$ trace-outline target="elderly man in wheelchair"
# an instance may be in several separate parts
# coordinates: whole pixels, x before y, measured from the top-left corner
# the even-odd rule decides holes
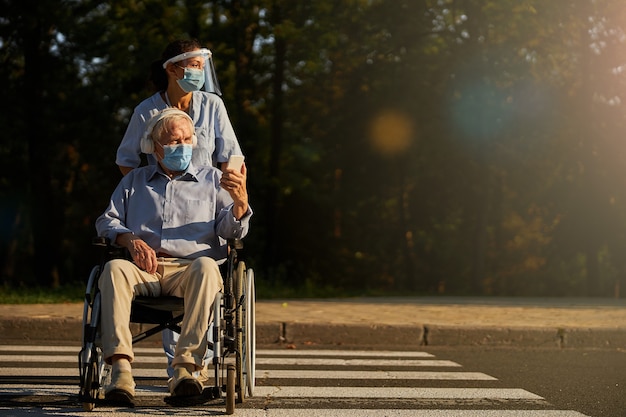
[[[154,154],[159,164],[135,169],[122,179],[112,195],[108,208],[95,222],[98,235],[109,239],[112,244],[126,249],[132,260],[113,259],[105,263],[99,276],[101,335],[103,359],[112,366],[110,383],[105,390],[105,399],[113,403],[132,404],[135,394],[135,385],[131,368],[134,356],[130,326],[132,301],[137,296],[157,297],[168,295],[184,298],[184,315],[173,362],[174,374],[167,383],[172,397],[199,396],[202,392],[202,385],[193,374],[202,368],[207,345],[207,331],[214,308],[213,303],[218,293],[223,290],[223,282],[218,263],[227,257],[225,239],[241,239],[247,234],[251,214],[246,186],[246,167],[228,168],[222,172],[212,167],[194,165],[190,162],[192,148],[196,142],[192,119],[185,113],[175,108],[168,108],[156,114],[149,122],[141,144],[143,152]]]

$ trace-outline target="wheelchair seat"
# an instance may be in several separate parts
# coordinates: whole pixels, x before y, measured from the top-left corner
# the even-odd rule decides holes
[[[184,306],[184,299],[179,297],[171,296],[161,296],[157,297],[143,296],[137,296],[133,301],[133,306],[144,307],[148,309],[153,309],[161,311],[182,311]]]
[[[163,295],[159,297],[150,297],[142,295],[135,297],[131,306],[130,319],[130,323],[152,324],[161,325],[143,338],[150,336],[166,328],[174,331],[180,334],[180,328],[177,323],[183,319],[184,301],[182,298],[169,295]]]

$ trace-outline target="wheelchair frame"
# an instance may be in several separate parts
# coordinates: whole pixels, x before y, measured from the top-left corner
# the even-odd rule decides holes
[[[255,326],[255,292],[254,273],[251,268],[247,268],[243,260],[238,259],[238,251],[243,248],[242,240],[231,239],[227,241],[229,250],[223,274],[224,290],[218,293],[213,303],[213,323],[209,327],[212,337],[207,347],[213,351],[214,383],[213,387],[204,387],[202,401],[194,400],[193,406],[215,399],[225,398],[226,414],[234,414],[235,403],[242,403],[246,397],[253,397],[255,382],[256,337]],[[104,400],[104,389],[110,377],[111,366],[105,363],[100,340],[100,293],[98,289],[98,280],[105,263],[114,258],[128,258],[123,249],[112,246],[107,238],[95,238],[93,244],[103,249],[100,262],[91,271],[85,293],[83,317],[82,347],[78,355],[80,383],[79,399],[85,411],[91,411]],[[155,324],[155,326],[133,336],[133,344],[159,333],[166,328],[180,333],[180,324],[184,314],[173,315],[183,310],[183,299],[171,296],[152,297],[138,296],[132,302],[131,323]],[[193,405],[175,402],[175,397],[166,397],[166,402],[176,405]]]

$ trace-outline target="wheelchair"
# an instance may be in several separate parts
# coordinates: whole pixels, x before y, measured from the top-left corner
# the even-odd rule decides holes
[[[243,245],[242,240],[232,239],[228,241],[228,254],[226,262],[221,266],[224,289],[216,295],[213,305],[212,323],[209,327],[208,347],[213,351],[212,363],[214,370],[214,386],[204,387],[202,399],[194,399],[193,404],[175,402],[175,397],[166,397],[165,401],[173,405],[196,405],[219,399],[225,400],[226,414],[234,414],[235,403],[242,403],[246,397],[253,397],[255,385],[255,351],[256,347],[255,318],[255,293],[254,272],[238,257]],[[105,363],[100,338],[100,293],[98,289],[98,278],[106,262],[112,258],[129,258],[123,249],[112,246],[107,238],[96,238],[92,243],[102,251],[100,262],[91,271],[86,288],[83,313],[82,347],[78,355],[80,384],[79,399],[85,411],[91,411],[104,401],[104,389],[110,380],[111,366]],[[180,326],[183,316],[183,299],[171,296],[152,297],[138,296],[133,300],[131,312],[131,323],[147,324],[152,327],[133,335],[133,344],[167,329],[180,333]]]

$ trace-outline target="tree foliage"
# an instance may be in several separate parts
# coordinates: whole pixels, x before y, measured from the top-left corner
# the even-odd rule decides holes
[[[0,72],[6,84],[5,99],[11,105],[0,116],[6,127],[0,151],[5,170],[0,175],[0,259],[4,284],[56,286],[82,280],[93,262],[89,244],[95,223],[120,175],[114,164],[114,154],[134,106],[151,92],[147,80],[149,66],[169,41],[181,37],[197,38],[213,51],[226,105],[247,158],[250,191],[255,214],[252,233],[247,240],[248,255],[262,281],[274,287],[306,288],[311,296],[329,290],[340,294],[389,293],[618,296],[626,266],[620,255],[626,248],[624,122],[626,13],[618,0],[544,2],[537,0],[359,0],[296,2],[282,0],[208,1],[121,0],[27,1],[0,1]]]

